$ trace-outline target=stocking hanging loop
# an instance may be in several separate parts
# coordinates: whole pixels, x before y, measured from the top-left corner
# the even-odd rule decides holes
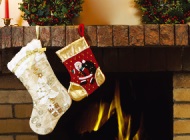
[[[84,24],[79,24],[78,31],[79,35],[82,37],[84,37]]]
[[[37,25],[36,28],[36,36],[39,41],[40,33],[40,26]]]

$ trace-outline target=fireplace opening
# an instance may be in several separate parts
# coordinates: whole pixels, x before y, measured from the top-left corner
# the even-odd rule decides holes
[[[106,79],[104,84],[88,97],[78,102],[73,101],[72,105],[66,113],[59,120],[53,132],[47,135],[39,135],[39,140],[109,140],[159,140],[163,139],[168,140],[173,140],[173,101],[172,72],[151,72],[143,73],[137,72],[139,73],[105,73]],[[56,73],[57,77],[64,86],[68,89],[70,79],[68,73]]]

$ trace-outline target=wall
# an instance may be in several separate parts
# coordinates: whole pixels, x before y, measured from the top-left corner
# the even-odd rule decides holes
[[[84,4],[83,5],[83,12],[81,12],[81,16],[79,18],[76,22],[76,23],[80,23],[81,22],[87,25],[130,25],[135,25],[140,24],[140,13],[138,9],[136,7],[134,0],[85,0]]]
[[[174,89],[173,89],[174,107],[174,127],[173,131],[174,135],[174,140],[186,140],[190,139],[190,127],[189,129],[190,121],[190,109],[189,111],[190,105],[190,73],[175,73],[173,77],[173,85]]]
[[[139,12],[136,7],[135,9],[135,4],[133,0],[85,0],[84,4],[83,5],[83,10],[80,17],[74,20],[74,24],[85,23],[83,24],[90,25],[114,25],[118,24],[123,25],[135,25],[140,24],[140,19]],[[17,24],[25,26],[28,26],[27,22],[22,20],[20,17],[21,13],[19,9],[18,8],[18,3],[22,3],[22,0],[9,0],[10,10],[10,18],[14,18],[11,20],[11,24]],[[4,0],[2,0],[2,2],[0,6],[0,14],[0,18],[4,17]],[[1,19],[0,20],[0,26],[4,26],[3,20]]]
[[[32,100],[30,96],[23,86],[13,75],[1,74],[0,77],[0,113],[0,140],[38,140],[38,136],[31,131],[29,124],[29,119],[32,109]],[[12,56],[9,52],[8,54],[3,56]]]
[[[11,21],[12,26],[14,24],[18,24],[19,22],[19,25],[24,24],[22,25],[27,25],[27,23],[22,21],[22,19],[20,17],[21,13],[19,9],[18,8],[19,5],[17,4],[23,1],[21,0],[9,0],[9,12],[10,18],[13,18]],[[4,18],[5,14],[4,9],[5,5],[5,1],[4,3],[5,0],[2,0],[0,7],[0,12],[1,10],[0,15],[0,26],[4,26],[3,19],[1,18]]]

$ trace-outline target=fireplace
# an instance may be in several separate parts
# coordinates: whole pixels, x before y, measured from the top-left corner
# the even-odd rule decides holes
[[[186,140],[190,138],[189,120],[190,116],[189,110],[190,92],[190,72],[189,40],[190,38],[189,25],[178,25],[121,25],[89,26],[85,26],[85,36],[91,47],[99,64],[106,76],[106,82],[97,91],[87,98],[79,102],[73,102],[72,107],[62,116],[55,129],[51,134],[44,136],[39,136],[31,130],[28,123],[32,107],[32,100],[25,88],[17,78],[7,70],[6,65],[21,47],[25,45],[34,38],[36,38],[35,27],[4,27],[0,28],[0,82],[0,112],[5,112],[0,114],[0,139],[21,140],[27,139],[30,140],[47,140],[64,138],[69,140],[71,136],[84,140],[89,139],[106,137],[109,132],[108,139],[117,139],[118,129],[118,116],[114,108],[108,120],[103,118],[97,127],[97,117],[91,116],[93,114],[99,114],[100,107],[104,106],[107,113],[116,94],[120,94],[121,107],[126,114],[130,114],[126,120],[131,123],[129,133],[124,133],[127,138],[126,134],[148,140],[157,138],[171,140]],[[64,46],[79,38],[77,30],[78,26],[45,26],[40,28],[40,38],[44,46],[48,47],[47,56],[58,78],[65,87],[68,87],[69,81],[69,75],[67,71],[55,54],[54,52]],[[91,125],[85,125],[86,121],[92,122]],[[97,129],[93,128],[95,123]],[[112,127],[115,129],[107,129]],[[163,132],[162,134],[157,132]]]
[[[51,140],[55,139],[74,140],[98,140],[102,139],[111,140],[153,140],[151,139],[158,140],[162,139],[173,140],[173,116],[172,73],[170,72],[144,72],[142,73],[106,73],[106,80],[105,84],[96,91],[89,97],[79,102],[74,102],[69,111],[60,119],[58,124],[55,129],[51,134],[43,136],[39,136],[39,140]],[[66,82],[64,77],[62,83],[65,83],[69,82],[69,77]],[[57,74],[58,76],[63,77],[68,74]],[[116,108],[112,107],[114,101]],[[121,110],[123,114],[119,114]],[[121,129],[124,132],[120,133]]]

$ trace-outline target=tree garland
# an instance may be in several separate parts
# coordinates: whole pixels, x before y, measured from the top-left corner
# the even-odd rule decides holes
[[[164,0],[135,0],[139,7],[142,12],[142,22],[146,24],[184,24],[188,22],[190,22],[190,0],[174,0],[170,1]]]
[[[82,11],[82,6],[83,0],[23,0],[23,3],[19,3],[20,7],[18,8],[25,14],[21,17],[25,20],[32,26],[38,25],[45,26],[50,25],[48,26],[55,25],[63,25],[63,24],[67,25],[72,24],[72,19],[79,16],[81,11]]]

